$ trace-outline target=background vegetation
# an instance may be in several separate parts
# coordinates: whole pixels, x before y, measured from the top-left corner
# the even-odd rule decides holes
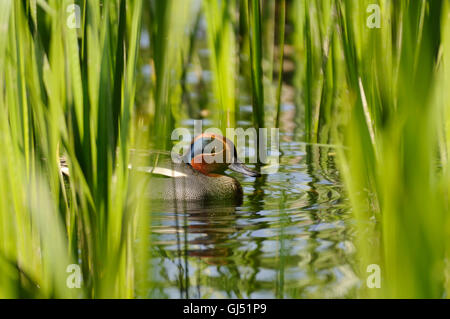
[[[368,264],[380,264],[383,277],[382,289],[366,289],[363,281],[358,296],[365,297],[439,298],[448,296],[449,212],[450,178],[450,9],[448,1],[438,0],[412,1],[325,0],[259,1],[172,0],[164,1],[120,0],[1,0],[0,5],[0,105],[0,194],[0,297],[132,298],[139,292],[141,279],[147,275],[145,259],[151,244],[148,234],[149,214],[145,214],[144,198],[138,195],[143,182],[128,169],[131,148],[170,149],[172,128],[182,126],[183,117],[202,118],[221,128],[238,126],[240,105],[251,104],[254,127],[283,127],[280,115],[287,84],[294,86],[297,128],[306,143],[336,145],[338,163],[356,221],[359,274],[365,279]],[[67,264],[81,264],[83,280],[82,289],[67,289]],[[207,95],[203,81],[189,82],[188,73],[210,69],[212,76],[212,96]],[[380,28],[369,28],[367,7],[379,4],[381,21]],[[81,9],[79,19],[74,21],[70,5],[76,3]],[[71,175],[64,178],[60,169],[63,155]],[[206,30],[206,43],[199,41],[201,30]],[[206,60],[201,52],[205,48],[210,52]],[[79,23],[79,28],[69,28],[71,23]]]

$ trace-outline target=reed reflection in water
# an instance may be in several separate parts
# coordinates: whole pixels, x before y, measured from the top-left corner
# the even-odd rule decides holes
[[[242,205],[210,204],[206,205],[179,202],[170,204],[152,203],[150,208],[152,216],[152,244],[149,288],[146,297],[165,298],[305,298],[344,297],[353,296],[358,280],[353,271],[353,258],[352,230],[348,207],[342,196],[342,188],[335,168],[333,148],[324,146],[310,146],[292,141],[293,136],[283,135],[281,167],[279,172],[259,179],[236,177],[240,179],[244,192],[244,201]]]

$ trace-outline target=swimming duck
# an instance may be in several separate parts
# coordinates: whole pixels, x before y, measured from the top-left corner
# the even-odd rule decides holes
[[[259,177],[259,173],[250,169],[239,160],[234,144],[228,139],[220,135],[203,133],[192,140],[190,150],[183,157],[173,154],[169,157],[162,154],[158,155],[153,167],[148,168],[143,171],[152,174],[149,187],[149,198],[170,201],[176,200],[195,201],[241,201],[243,193],[240,183],[234,178],[223,173],[228,169],[250,176]]]
[[[150,151],[142,153],[136,152],[131,156],[150,156],[145,161],[153,166],[144,166],[134,167],[130,164],[129,169],[141,172],[150,177],[150,181],[147,194],[149,199],[169,201],[176,201],[180,200],[209,202],[228,201],[240,202],[244,193],[238,180],[224,174],[225,170],[229,169],[248,176],[259,177],[259,173],[250,169],[239,160],[234,144],[228,139],[220,135],[204,133],[193,139],[189,151],[182,157],[176,154]],[[64,175],[69,175],[68,167],[66,161],[61,159],[61,170]]]

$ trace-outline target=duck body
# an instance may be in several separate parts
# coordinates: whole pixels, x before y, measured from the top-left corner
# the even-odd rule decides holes
[[[234,144],[229,140],[223,136],[211,134],[201,134],[192,141],[190,150],[182,157],[176,154],[170,153],[170,156],[160,156],[155,160],[149,162],[154,163],[152,169],[146,171],[152,173],[153,177],[150,179],[149,192],[149,198],[167,201],[173,201],[177,200],[210,202],[227,201],[242,202],[243,191],[239,182],[234,178],[224,174],[225,170],[230,169],[245,175],[257,177],[261,175],[247,167],[238,159]]]
[[[207,175],[195,169],[190,165],[183,162],[179,163],[173,163],[170,159],[160,159],[157,164],[156,168],[151,167],[145,170],[145,172],[152,172],[149,182],[147,197],[153,200],[173,201],[178,200],[210,202],[222,200],[230,201],[232,200],[238,202],[242,200],[243,193],[241,185],[235,178],[225,175],[215,174]]]
[[[236,150],[232,142],[226,138],[219,135],[207,134],[201,134],[192,141],[190,152],[182,157],[173,153],[157,151],[134,151],[131,155],[136,166],[128,165],[130,171],[143,175],[146,186],[145,194],[139,193],[138,197],[143,195],[152,200],[177,202],[178,201],[219,203],[224,202],[231,202],[238,203],[242,202],[243,192],[241,185],[235,178],[224,174],[225,170],[230,169],[248,176],[257,177],[261,175],[247,167],[237,158]],[[69,176],[68,166],[65,159],[60,159],[60,169],[63,174]],[[211,146],[214,141],[215,145]]]
[[[205,202],[210,201],[225,200],[229,201],[232,200],[238,202],[242,200],[243,193],[242,188],[237,180],[228,176],[223,176],[214,178],[210,177],[201,177],[197,178],[187,177],[177,177],[170,180],[163,178],[154,178],[149,189],[149,198],[152,199],[168,201],[178,200],[195,201],[201,201]]]

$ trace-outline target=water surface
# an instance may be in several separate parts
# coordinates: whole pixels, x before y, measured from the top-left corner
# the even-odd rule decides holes
[[[285,73],[283,86],[280,143],[280,164],[278,172],[255,179],[227,171],[241,182],[244,192],[244,201],[239,207],[219,203],[207,206],[189,205],[153,205],[149,211],[152,221],[150,226],[151,236],[148,287],[146,294],[141,297],[162,298],[313,298],[354,297],[358,281],[353,269],[354,248],[352,223],[347,201],[335,162],[336,150],[329,146],[309,145],[303,142],[301,118],[303,107],[297,98],[302,91],[292,83],[295,69],[293,58],[286,54],[285,66],[293,65]],[[192,129],[194,119],[202,119],[204,128],[213,125],[215,117],[211,110],[217,109],[217,104],[212,93],[213,73],[208,69],[210,53],[207,47],[203,23],[196,43],[201,66],[189,65],[186,72],[183,101],[189,114],[177,114],[175,126]],[[247,76],[241,74],[237,77],[238,87],[236,125],[245,129],[252,126],[252,100]],[[152,72],[148,67],[142,70],[143,78],[148,80]],[[241,53],[240,62],[249,61],[249,57]],[[145,86],[137,92],[147,92],[150,88]]]
[[[229,173],[241,181],[244,191],[244,200],[241,206],[232,206],[220,203],[206,206],[176,204],[180,207],[153,205],[152,210],[152,244],[149,276],[152,280],[146,297],[161,298],[319,298],[352,296],[358,282],[352,267],[353,250],[351,221],[342,187],[334,162],[334,150],[329,147],[308,145],[294,141],[294,135],[283,133],[281,137],[281,147],[280,168],[278,172],[258,179]]]

